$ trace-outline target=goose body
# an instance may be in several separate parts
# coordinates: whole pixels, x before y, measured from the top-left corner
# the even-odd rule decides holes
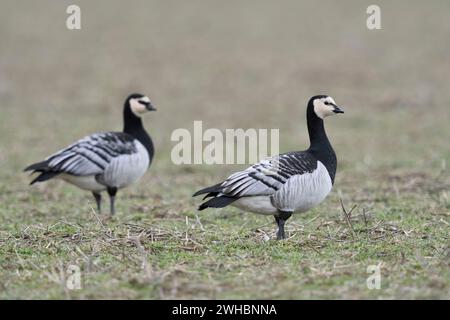
[[[331,97],[321,95],[312,97],[308,103],[307,114],[308,129],[311,145],[307,150],[286,153],[263,160],[242,171],[234,173],[224,181],[211,187],[203,189],[195,193],[194,196],[205,194],[205,199],[211,198],[199,206],[199,211],[210,207],[219,208],[231,205],[247,211],[274,216],[279,228],[277,239],[285,239],[284,223],[292,214],[306,211],[316,206],[324,200],[333,187],[337,164],[336,155],[325,133],[323,119],[327,116],[337,113],[343,113]]]
[[[25,171],[32,171],[39,174],[30,184],[41,182],[54,178],[59,178],[84,190],[91,191],[95,197],[99,211],[101,207],[101,192],[107,191],[111,199],[111,214],[114,214],[114,199],[117,191],[134,183],[142,177],[150,166],[154,151],[152,140],[143,127],[140,115],[147,111],[155,110],[147,97],[139,94],[133,94],[127,98],[124,108],[124,132],[106,132],[93,134],[82,139],[48,157],[44,161],[33,164],[26,168]]]
[[[276,170],[272,167],[279,159],[272,159],[264,161],[264,165],[271,168],[269,172],[261,171],[261,163],[244,171],[246,177],[240,181],[236,181],[236,178],[226,179],[226,194],[232,188],[234,183],[240,185],[235,190],[241,191],[238,194],[239,198],[231,204],[246,211],[257,213],[273,215],[277,214],[278,210],[295,213],[304,212],[322,202],[331,190],[332,186],[332,181],[325,166],[320,161],[312,162],[309,170],[302,173],[297,173],[290,175],[286,172]],[[280,155],[280,159],[296,162],[297,157],[300,159],[308,154],[297,153],[299,154],[288,154]]]
[[[144,175],[150,163],[150,156],[144,145],[132,136],[122,132],[107,132],[105,133],[99,133],[88,136],[78,141],[74,144],[64,149],[49,157],[46,161],[49,168],[52,168],[53,172],[62,172],[58,177],[65,181],[75,185],[80,188],[86,190],[96,192],[106,191],[108,186],[120,189],[126,187],[135,182]]]

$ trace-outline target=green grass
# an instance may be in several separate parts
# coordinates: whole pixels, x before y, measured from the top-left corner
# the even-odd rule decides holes
[[[43,192],[27,191],[18,199],[3,195],[1,246],[2,276],[2,298],[182,298],[398,298],[448,298],[448,202],[444,191],[439,198],[426,188],[392,197],[389,191],[369,190],[375,202],[364,200],[350,202],[357,205],[348,221],[340,209],[337,195],[333,193],[325,204],[305,214],[293,217],[288,223],[289,240],[285,241],[273,241],[275,226],[270,217],[244,214],[233,208],[197,214],[191,200],[162,201],[158,204],[140,197],[131,197],[132,191],[122,193],[119,202],[119,214],[111,221],[99,221],[89,207],[93,201],[83,192],[71,192],[71,187],[52,182]],[[68,291],[48,275],[72,264],[82,269],[82,290]],[[366,283],[368,266],[381,264],[382,284],[381,290],[367,290]],[[44,199],[55,189],[59,190],[47,204]],[[79,209],[73,206],[82,203]],[[404,185],[396,186],[401,190]]]
[[[281,7],[273,2],[244,2],[216,5],[204,2],[176,3],[176,10],[165,2],[137,2],[132,7],[108,0],[108,11],[100,3],[80,2],[84,19],[80,33],[64,30],[65,6],[49,1],[46,6],[4,1],[0,13],[0,81],[0,299],[104,299],[232,298],[265,299],[310,299],[314,298],[385,299],[450,299],[449,236],[450,136],[448,43],[441,40],[450,37],[445,9],[427,3],[399,1],[383,4],[383,31],[369,32],[365,27],[365,5],[359,1],[339,5],[332,1],[316,2],[287,1]],[[191,128],[194,120],[204,120],[204,128],[280,128],[281,152],[302,149],[306,147],[305,102],[310,95],[329,92],[347,112],[330,120],[325,124],[340,161],[334,189],[325,202],[307,213],[296,215],[287,222],[288,241],[274,241],[276,227],[272,217],[247,214],[233,208],[196,212],[200,199],[192,199],[192,193],[223,178],[243,166],[174,166],[170,160],[170,135],[175,128]],[[149,94],[158,110],[144,120],[156,143],[156,157],[148,174],[136,185],[118,193],[116,216],[111,221],[94,213],[92,195],[56,180],[30,188],[23,167],[94,131],[121,129],[121,101],[133,90]],[[368,265],[381,266],[381,290],[369,290],[366,285]],[[69,290],[65,285],[70,264],[81,269],[82,290]],[[341,210],[340,197],[347,211],[356,206],[349,217]],[[318,16],[328,23],[317,23]],[[423,16],[432,17],[423,24]]]

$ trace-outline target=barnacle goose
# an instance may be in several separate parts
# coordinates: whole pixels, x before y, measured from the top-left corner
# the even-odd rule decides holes
[[[265,159],[243,171],[237,172],[228,177],[225,181],[218,184],[198,191],[193,196],[206,194],[203,200],[210,198],[197,209],[202,210],[210,207],[219,208],[231,205],[247,211],[263,214],[274,215],[278,228],[277,239],[285,239],[284,225],[293,213],[304,212],[322,202],[330,191],[334,182],[337,164],[336,155],[329,141],[325,132],[323,119],[336,113],[344,113],[342,109],[337,106],[333,98],[325,95],[316,95],[309,100],[307,108],[307,122],[310,141],[310,148],[304,151],[290,152]]]
[[[40,174],[30,184],[45,181],[56,177],[85,190],[91,191],[96,201],[98,211],[101,212],[101,192],[106,190],[110,198],[110,209],[111,217],[115,212],[115,197],[118,190],[132,184],[142,177],[150,165],[154,154],[153,142],[143,126],[141,115],[149,111],[155,111],[148,97],[141,94],[131,94],[125,101],[123,112],[124,124],[123,132],[106,132],[93,134],[82,139],[50,156],[43,161],[28,166],[25,170]]]

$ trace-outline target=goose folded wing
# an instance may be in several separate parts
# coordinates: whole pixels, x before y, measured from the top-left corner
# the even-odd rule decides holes
[[[58,152],[46,159],[47,165],[47,171],[62,173],[66,173],[78,176],[96,175],[103,173],[112,160],[120,156],[126,155],[130,155],[137,152],[136,147],[132,137],[126,134],[119,132],[109,132],[107,133],[100,133],[88,136],[80,140],[66,148]]]
[[[220,185],[221,190],[220,195],[224,195],[236,198],[251,196],[271,195],[280,189],[285,184],[287,180],[296,175],[301,175],[315,170],[317,166],[317,161],[310,154],[303,152],[291,152],[263,160],[243,171],[238,172],[232,175]]]

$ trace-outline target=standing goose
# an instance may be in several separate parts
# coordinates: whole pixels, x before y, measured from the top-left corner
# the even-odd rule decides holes
[[[132,184],[142,177],[150,165],[154,152],[153,142],[143,126],[141,116],[148,111],[156,111],[152,105],[149,98],[141,94],[131,94],[125,101],[123,114],[124,120],[124,127],[123,132],[107,132],[93,134],[82,139],[50,156],[43,161],[28,166],[25,170],[40,174],[30,184],[41,182],[57,177],[82,189],[91,191],[96,201],[99,213],[101,210],[101,192],[106,190],[110,198],[110,209],[111,217],[115,212],[115,197],[118,190]]]
[[[324,200],[331,190],[335,176],[337,164],[336,156],[325,132],[323,118],[339,113],[345,113],[336,104],[333,98],[325,95],[316,95],[309,100],[307,108],[307,122],[310,141],[310,148],[304,151],[289,152],[263,160],[245,170],[232,174],[223,182],[196,192],[194,196],[206,194],[204,199],[212,198],[200,205],[199,210],[203,210],[210,207],[215,208],[220,208],[231,205],[250,212],[274,215],[278,228],[277,239],[285,239],[284,225],[293,213],[304,212],[317,205]]]

